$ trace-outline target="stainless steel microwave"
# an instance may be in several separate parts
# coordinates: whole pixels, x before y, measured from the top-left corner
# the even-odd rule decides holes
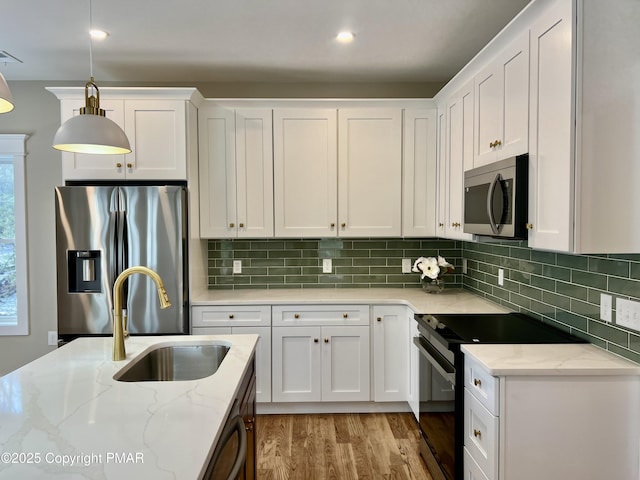
[[[527,235],[528,193],[528,155],[524,154],[506,159],[487,165],[466,171],[464,175],[464,232],[473,234],[515,239],[525,239]]]

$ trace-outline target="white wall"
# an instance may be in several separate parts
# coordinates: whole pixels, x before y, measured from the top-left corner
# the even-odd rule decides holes
[[[26,165],[28,255],[29,259],[29,307],[30,315],[29,336],[0,337],[0,376],[38,357],[54,348],[47,346],[47,331],[56,330],[55,255],[54,186],[60,184],[61,172],[61,154],[53,149],[51,145],[54,134],[60,123],[59,102],[54,95],[44,90],[45,83],[35,82],[12,82],[10,86],[16,107],[13,112],[0,115],[0,133],[28,134]]]

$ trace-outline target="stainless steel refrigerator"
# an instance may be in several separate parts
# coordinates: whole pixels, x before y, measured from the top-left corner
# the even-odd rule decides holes
[[[79,336],[112,334],[113,287],[116,277],[126,268],[138,265],[149,267],[161,276],[172,304],[170,308],[160,309],[155,283],[145,275],[131,275],[125,283],[123,291],[123,308],[127,308],[130,334],[179,334],[188,333],[187,241],[186,188],[180,185],[146,185],[140,186],[114,185],[74,186],[59,187],[55,188],[58,313],[58,336],[63,342]]]

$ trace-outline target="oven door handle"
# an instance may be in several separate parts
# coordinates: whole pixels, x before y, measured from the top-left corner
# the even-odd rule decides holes
[[[455,368],[445,357],[426,341],[417,336],[413,338],[413,342],[417,347],[422,355],[426,357],[426,358],[432,366],[441,375],[455,387]]]

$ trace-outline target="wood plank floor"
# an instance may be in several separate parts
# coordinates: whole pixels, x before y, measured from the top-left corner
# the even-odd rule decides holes
[[[433,480],[418,453],[418,427],[410,413],[374,413],[368,414],[288,415],[259,415],[256,420],[257,438],[257,479],[262,480],[286,480],[303,479],[307,480],[344,479],[400,479]]]

